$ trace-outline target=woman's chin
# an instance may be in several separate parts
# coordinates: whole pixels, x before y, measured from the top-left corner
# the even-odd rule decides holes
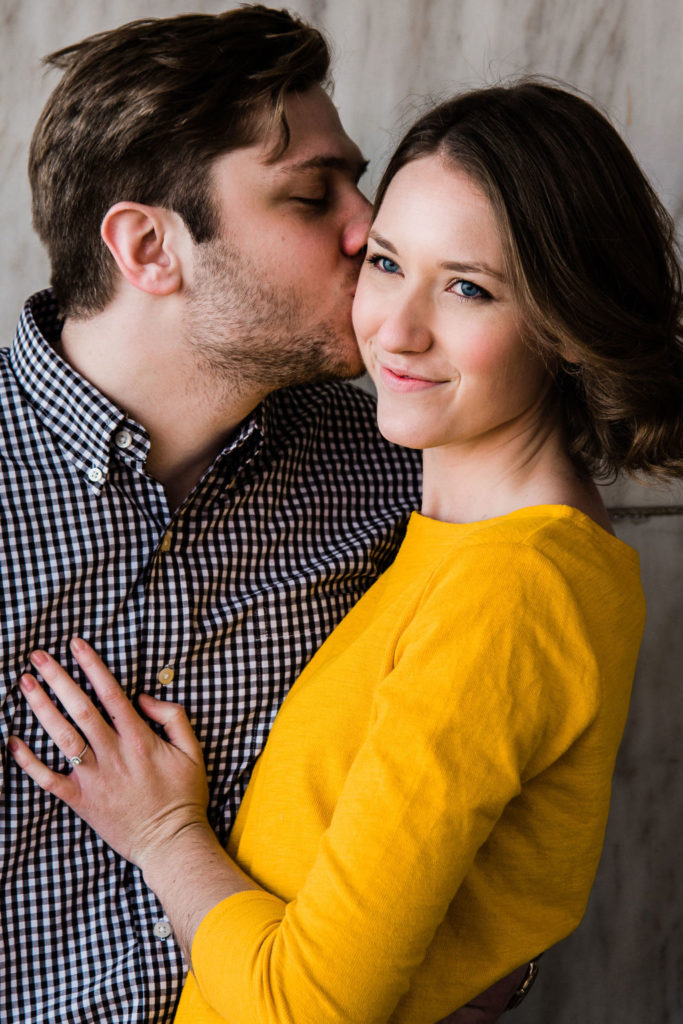
[[[424,445],[418,431],[410,429],[405,423],[401,424],[395,422],[390,419],[385,420],[380,416],[378,419],[378,426],[381,434],[388,441],[399,446],[417,450],[422,449]]]

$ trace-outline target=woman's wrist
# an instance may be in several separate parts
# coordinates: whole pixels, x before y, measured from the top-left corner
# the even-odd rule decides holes
[[[207,821],[190,823],[162,842],[150,845],[141,858],[139,863],[145,882],[157,896],[165,910],[177,939],[189,965],[192,941],[201,921],[222,900],[239,892],[260,888],[234,863],[221,846],[214,832]]]
[[[176,831],[146,845],[140,854],[137,861],[146,883],[157,895],[161,900],[164,892],[171,890],[175,884],[182,883],[188,876],[193,877],[199,866],[206,864],[206,858],[220,858],[223,852],[215,834],[207,821],[191,821],[179,827]]]

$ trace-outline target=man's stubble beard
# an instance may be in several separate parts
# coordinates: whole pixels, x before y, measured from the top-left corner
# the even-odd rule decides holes
[[[317,381],[359,377],[362,370],[349,319],[348,336],[340,335],[339,326],[331,320],[316,321],[310,309],[306,309],[296,289],[270,286],[264,278],[264,270],[221,239],[200,244],[195,264],[195,281],[186,287],[185,333],[191,358],[199,374],[214,388],[218,385],[230,395],[258,392],[265,394],[280,388]]]

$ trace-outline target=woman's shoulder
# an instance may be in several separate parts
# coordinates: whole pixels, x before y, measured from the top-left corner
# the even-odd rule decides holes
[[[405,541],[408,556],[417,564],[421,556],[430,558],[432,568],[424,594],[452,591],[461,600],[478,602],[482,608],[495,608],[513,603],[531,608],[555,595],[573,596],[585,613],[589,606],[631,608],[636,619],[645,616],[638,553],[578,509],[568,506],[548,505],[525,508],[494,519],[465,524],[444,523],[413,514]]]
[[[467,523],[452,523],[433,519],[416,512],[412,516],[406,538],[406,544],[424,547],[435,551],[440,549],[444,554],[461,552],[463,548],[507,545],[543,548],[550,543],[573,550],[578,545],[581,551],[602,550],[610,557],[637,564],[637,552],[616,537],[610,529],[578,508],[560,504],[544,504],[521,508],[504,515]]]
[[[532,692],[543,707],[543,723],[552,710],[553,721],[572,708],[572,723],[591,721],[609,693],[625,694],[630,686],[645,619],[645,608],[637,552],[576,509],[563,506],[536,506],[476,524],[448,524],[411,520],[412,541],[436,535],[443,549],[424,582],[420,602],[402,636],[400,650],[438,648],[445,652],[442,662],[452,664],[455,675],[464,671],[468,679],[497,680],[494,689],[507,704],[514,693],[521,701]]]

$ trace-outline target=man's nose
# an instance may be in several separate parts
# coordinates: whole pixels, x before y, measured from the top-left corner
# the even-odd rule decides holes
[[[352,257],[357,256],[367,244],[368,233],[371,215],[371,205],[358,189],[357,194],[348,220],[343,229],[341,240],[341,248],[344,255]]]

